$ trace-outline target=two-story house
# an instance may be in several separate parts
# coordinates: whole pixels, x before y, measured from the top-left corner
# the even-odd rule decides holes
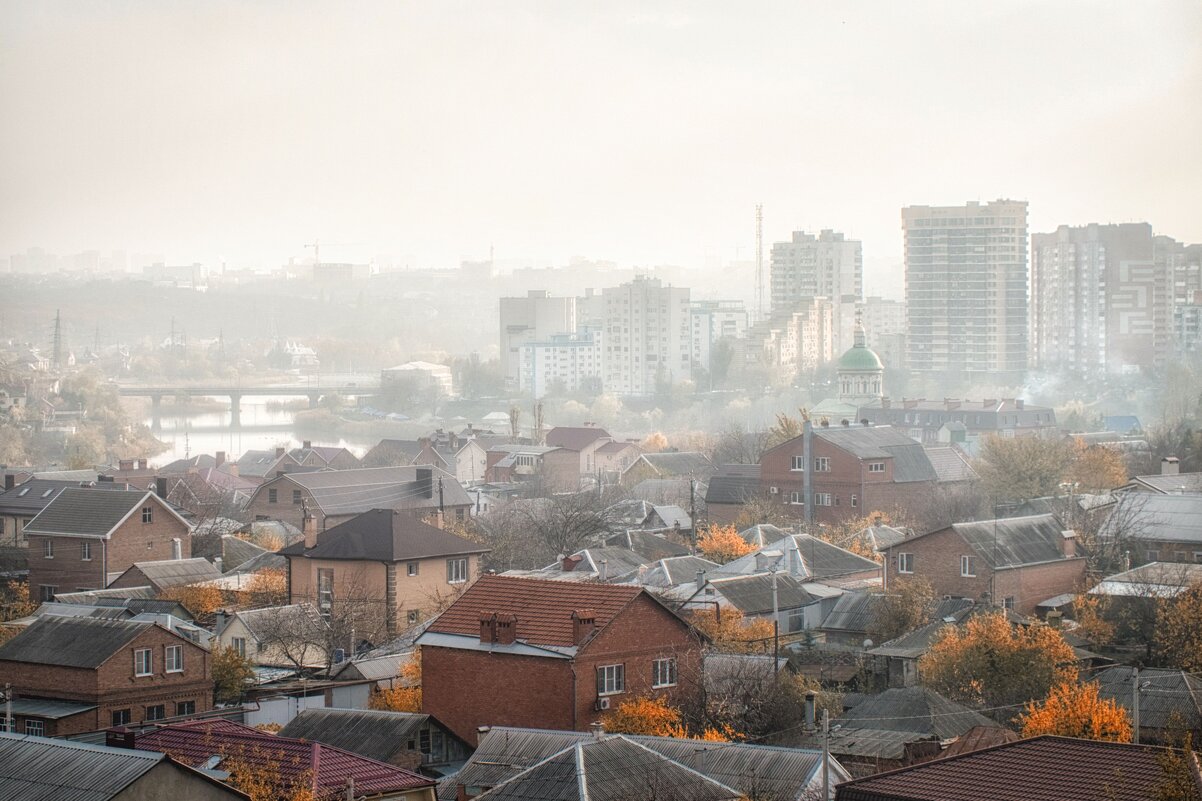
[[[45,601],[53,600],[56,593],[103,589],[113,580],[137,562],[186,558],[190,556],[190,525],[156,494],[146,491],[116,491],[68,487],[23,528],[28,541],[31,597]]]
[[[889,512],[921,505],[941,480],[941,469],[949,480],[966,480],[971,474],[963,460],[952,451],[951,456],[961,462],[962,470],[954,470],[943,464],[935,465],[923,447],[900,430],[887,426],[846,425],[832,426],[812,426],[807,420],[803,434],[766,451],[760,459],[760,491],[776,499],[800,518],[814,523],[835,523],[877,512]]]
[[[390,634],[422,622],[480,575],[480,557],[490,549],[425,523],[408,514],[390,509],[375,509],[319,533],[312,518],[304,527],[305,539],[279,551],[288,559],[288,591],[291,604],[312,603],[324,612],[340,600],[352,598],[382,604]]]
[[[504,725],[554,729],[587,730],[607,710],[625,699],[641,696],[664,697],[677,704],[701,692],[701,636],[687,623],[640,586],[563,582],[488,575],[481,577],[425,630],[416,642],[421,648],[423,684],[423,711],[436,717],[467,742],[475,744],[480,726]]]
[[[156,622],[49,616],[40,618],[0,648],[0,683],[10,683],[14,694],[13,711],[17,730],[29,734],[62,736],[204,712],[211,708],[213,696],[209,651],[189,639]]]
[[[441,511],[446,519],[465,520],[475,503],[457,479],[444,471],[428,466],[404,466],[280,474],[260,485],[248,503],[247,512],[256,520],[279,520],[301,528],[306,512],[316,516],[320,530],[337,525],[371,509],[391,509],[407,512],[419,517],[435,516]]]
[[[1021,615],[1031,615],[1041,602],[1058,595],[1077,591],[1085,577],[1086,559],[1076,554],[1075,532],[1064,529],[1052,514],[957,524],[900,541],[885,549],[886,589],[908,580],[923,578],[930,583],[936,595],[996,603]]]
[[[65,488],[94,488],[108,490],[124,491],[130,489],[128,484],[104,481],[100,482],[34,478],[18,483],[13,473],[4,475],[5,489],[0,495],[0,546],[25,547],[24,527]]]
[[[289,454],[301,467],[324,468],[336,470],[354,469],[362,466],[360,459],[344,447],[336,446],[313,446],[310,440],[304,440],[301,448],[291,450]]]

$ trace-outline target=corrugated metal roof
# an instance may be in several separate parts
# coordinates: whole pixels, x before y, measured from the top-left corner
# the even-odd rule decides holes
[[[385,561],[395,562],[447,556],[486,553],[489,548],[423,522],[413,516],[394,509],[383,508],[366,511],[347,521],[318,534],[316,547],[306,548],[302,540],[279,550],[282,555],[319,559]]]
[[[984,716],[925,687],[892,688],[877,695],[866,697],[849,711],[835,720],[844,729],[872,729],[922,733],[937,736],[941,739],[948,739],[962,735],[977,726],[995,726],[999,725]]]
[[[92,704],[18,697],[11,701],[13,714],[56,720],[97,709],[97,704]]]
[[[0,647],[0,660],[71,667],[96,668],[134,640],[139,635],[155,624],[148,622],[124,621],[74,617],[43,617],[30,624],[25,630]]]
[[[125,573],[140,572],[155,587],[162,589],[207,581],[220,578],[221,574],[214,564],[203,558],[190,558],[174,560],[160,560],[134,563]]]
[[[709,480],[704,497],[706,504],[742,504],[760,494],[760,481],[757,470],[757,475],[713,475]]]
[[[473,501],[456,478],[435,467],[420,467],[432,471],[433,490],[427,498],[417,487],[417,466],[362,468],[335,471],[289,472],[280,477],[285,482],[291,482],[307,490],[326,515],[341,515],[365,512],[372,509],[409,509],[434,507],[439,504],[437,487],[441,479],[445,504],[449,506],[469,506]],[[274,483],[274,478],[260,487],[256,494],[262,493],[264,487]]]
[[[65,488],[35,517],[23,529],[31,534],[85,535],[100,536],[108,533],[146,499],[154,494],[142,490],[134,491],[116,491],[76,488]]]
[[[1158,494],[1147,492],[1127,492],[1121,494],[1115,507],[1102,528],[1101,536],[1110,536],[1114,528],[1121,527],[1122,536],[1134,539],[1187,543],[1191,545],[1202,544],[1202,494]]]
[[[39,737],[0,732],[0,797],[8,801],[108,801],[165,759],[165,754],[154,754]]]
[[[1139,670],[1140,696],[1140,728],[1202,730],[1202,680],[1182,671],[1150,668]],[[1096,676],[1100,697],[1112,699],[1129,712],[1133,702],[1133,670],[1127,666],[1114,666],[1100,671]]]
[[[416,737],[421,728],[430,720],[427,714],[368,710],[323,708],[304,710],[279,732],[279,736],[309,740],[337,747],[356,754],[383,762],[390,762],[396,754],[407,749],[407,740]]]
[[[1040,515],[954,524],[953,528],[974,550],[981,559],[993,568],[1009,568],[1053,561],[1064,558],[1062,533],[1065,529],[1053,514]]]
[[[748,615],[771,613],[773,609],[773,577],[769,572],[731,577],[712,578],[697,594],[703,595],[710,586],[733,606]],[[792,575],[780,572],[775,576],[777,603],[780,610],[797,609],[814,602],[815,600]]]

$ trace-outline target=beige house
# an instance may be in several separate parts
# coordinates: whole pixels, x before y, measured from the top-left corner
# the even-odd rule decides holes
[[[237,611],[231,617],[219,616],[217,624],[217,639],[222,647],[231,648],[254,665],[274,667],[324,667],[327,663],[327,640],[324,622],[313,604],[304,603]]]
[[[291,604],[313,603],[324,616],[340,601],[353,602],[369,607],[383,605],[390,636],[436,614],[480,576],[480,557],[490,549],[425,523],[399,510],[374,509],[319,533],[313,517],[305,519],[305,539],[278,552],[288,558],[288,591]]]

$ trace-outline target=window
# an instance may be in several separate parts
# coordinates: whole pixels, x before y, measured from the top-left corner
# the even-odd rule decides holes
[[[419,621],[420,614],[418,610],[409,610],[407,613],[407,623],[410,625],[416,625]]]
[[[804,456],[792,456],[790,469],[793,471],[804,471],[805,467],[805,460]]]
[[[178,645],[174,645],[165,647],[165,671],[168,673],[179,672],[183,672],[183,655],[182,646]]]
[[[241,659],[246,657],[246,638],[236,637],[231,639],[231,646]]]
[[[302,491],[298,489],[292,491],[292,501],[293,505],[302,505]]]
[[[152,675],[152,653],[150,649],[136,649],[134,652],[134,660],[135,676],[148,676]]]
[[[468,562],[467,558],[456,558],[447,560],[447,579],[448,583],[462,583],[467,581],[468,566]]]
[[[407,562],[407,575],[411,577],[418,576],[419,574],[419,563],[415,561],[413,562]]]
[[[831,493],[814,493],[814,500],[816,506],[833,506],[833,498]]]
[[[675,686],[677,683],[677,666],[675,658],[656,659],[653,664],[653,679],[652,686],[656,688]]]
[[[789,502],[795,505],[803,505],[804,501],[803,492],[794,491],[790,493]]]
[[[159,704],[145,707],[145,714],[144,721],[150,721],[161,720],[166,717],[165,710],[165,705]]]
[[[882,462],[872,462],[868,464],[868,472],[873,473],[885,473],[885,464]]]
[[[91,561],[92,557],[91,550],[91,542],[84,541],[81,545],[81,561]]]
[[[817,472],[830,472],[830,461],[829,457],[815,457],[814,462],[814,470]]]
[[[903,573],[912,574],[914,571],[914,554],[910,553],[899,553],[898,558],[898,572]]]
[[[1202,551],[1194,551],[1193,553],[1194,563],[1202,563]]]
[[[1159,561],[1159,551],[1155,549],[1150,549],[1146,551],[1146,556],[1148,561],[1151,562]]]
[[[1015,597],[1009,596],[1003,599],[1003,605],[1004,609],[1011,610],[1015,609]]]
[[[193,699],[188,701],[177,702],[175,706],[175,715],[178,716],[193,715],[196,711],[196,703]]]
[[[856,508],[858,505],[858,500],[857,495],[853,494],[850,497],[850,503],[851,507]]]
[[[624,664],[601,666],[597,668],[597,695],[606,695],[624,692]]]
[[[270,488],[268,491],[268,504],[276,504],[278,500],[278,490],[275,488]]]
[[[153,508],[149,506],[142,507],[141,518],[143,523],[148,524],[153,522]]]
[[[53,602],[57,590],[57,585],[40,585],[40,600],[44,602]]]
[[[131,719],[131,713],[129,709],[122,709],[120,710],[113,710],[111,716],[112,726],[123,726],[129,724]]]
[[[465,509],[462,507],[460,507],[455,510],[456,521],[457,520],[461,521],[465,519]]]
[[[975,556],[965,555],[961,555],[960,560],[960,575],[963,577],[976,577],[975,564]]]
[[[324,611],[328,611],[332,605],[334,577],[334,570],[331,568],[319,568],[317,572],[317,583],[319,607]]]
[[[53,540],[49,539],[44,541],[44,559],[54,559],[54,545]]]
[[[35,720],[27,719],[25,722],[25,734],[29,735],[42,736],[44,735],[44,722],[40,720]]]

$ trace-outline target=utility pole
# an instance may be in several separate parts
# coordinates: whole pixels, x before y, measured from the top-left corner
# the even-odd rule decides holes
[[[445,513],[444,498],[444,489],[442,476],[440,476],[438,480],[439,513],[441,517]]]
[[[774,635],[773,633],[774,653],[773,652],[774,659],[773,668],[774,675],[778,674],[779,666],[779,602],[778,593],[777,570],[773,569],[770,571],[772,586],[773,620]]]
[[[1132,703],[1133,743],[1140,744],[1140,699],[1139,668],[1133,665],[1132,670],[1133,696]]]
[[[690,510],[691,528],[690,533],[692,544],[692,553],[696,556],[697,548],[697,531],[696,502],[696,478],[690,478]]]
[[[61,369],[62,365],[62,344],[61,321],[61,310],[56,310],[53,339],[53,364],[56,369]]]
[[[15,728],[12,710],[12,684],[6,682],[4,690],[5,712],[5,726],[4,730],[8,732],[14,732]]]
[[[829,745],[829,711],[824,708],[822,723],[823,742],[822,761],[822,772],[823,790],[822,795],[823,801],[828,801],[830,797],[830,768]]]

